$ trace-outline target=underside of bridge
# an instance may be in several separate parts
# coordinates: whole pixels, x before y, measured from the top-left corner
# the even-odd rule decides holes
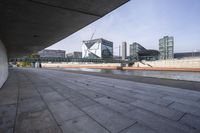
[[[0,27],[0,37],[6,48],[8,52],[9,56],[13,56],[22,55],[30,53],[35,52],[53,44],[63,39],[82,28],[105,15],[118,7],[129,0],[19,0],[0,0],[0,12],[1,16]]]
[[[82,28],[100,18],[117,8],[129,0],[19,0],[0,0],[0,55],[1,53],[0,60],[1,65],[0,68],[1,75],[7,75],[7,66],[6,51],[9,57],[17,57],[36,52],[45,48],[63,39]],[[1,81],[4,82],[5,78],[0,77],[0,81]],[[2,83],[0,82],[0,88]]]

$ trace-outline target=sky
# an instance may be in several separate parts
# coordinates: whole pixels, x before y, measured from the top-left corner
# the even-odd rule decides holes
[[[66,53],[76,51],[81,51],[82,41],[85,40],[89,40],[94,32],[95,32],[93,39],[98,38],[103,38],[110,41],[114,42],[114,55],[118,55],[119,51],[118,47],[122,42],[126,41],[128,45],[134,42],[138,42],[146,48],[149,49],[154,49],[158,50],[158,40],[164,36],[174,36],[174,44],[175,52],[189,52],[200,51],[200,0],[131,0],[125,4],[103,17],[80,30],[76,32],[68,37],[47,48],[48,49],[66,50]],[[129,54],[129,46],[128,48],[128,56]]]

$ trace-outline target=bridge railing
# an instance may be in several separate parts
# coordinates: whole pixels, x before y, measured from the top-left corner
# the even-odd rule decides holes
[[[81,58],[68,58],[52,57],[47,57],[33,58],[29,58],[23,57],[25,58],[11,58],[10,57],[9,62],[28,62],[32,63],[37,62],[53,62],[51,63],[60,62],[87,62],[102,63],[129,63],[130,61],[119,60],[115,59],[97,59]]]

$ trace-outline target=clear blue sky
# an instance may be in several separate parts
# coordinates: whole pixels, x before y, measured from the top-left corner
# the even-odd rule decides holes
[[[55,49],[66,50],[66,52],[81,51],[82,40],[87,40],[91,38],[92,33],[96,30],[95,34],[93,38],[104,38],[113,42],[115,50],[114,51],[115,55],[118,55],[118,51],[117,47],[124,41],[125,41],[129,44],[133,42],[137,42],[141,44],[145,47],[149,49],[158,49],[158,39],[165,35],[174,36],[175,42],[175,52],[184,52],[191,51],[200,50],[200,0],[131,0],[131,1],[91,24],[68,37],[57,43],[47,49]]]

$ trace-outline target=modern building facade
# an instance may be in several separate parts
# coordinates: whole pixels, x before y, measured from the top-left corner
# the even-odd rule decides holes
[[[74,51],[75,52],[68,53],[67,52],[66,57],[71,58],[82,58],[82,52]]]
[[[82,58],[87,58],[96,59],[100,58],[101,59],[113,58],[113,42],[106,40],[102,38],[97,39],[84,41],[83,40],[82,47]]]
[[[128,43],[124,42],[122,44],[122,60],[125,60],[127,57],[127,44]]]
[[[159,39],[159,45],[160,59],[173,59],[174,57],[174,37],[166,36],[162,37],[164,38]]]
[[[40,51],[39,50],[38,55],[41,57],[60,57],[64,58],[65,56],[65,51],[63,50],[46,50],[48,49]]]
[[[139,55],[137,54],[141,51],[146,51],[146,50],[143,46],[136,42],[135,42],[131,44],[130,45],[130,50],[129,48],[130,52],[130,56],[132,59],[139,60]]]
[[[159,51],[155,50],[150,50],[143,47],[143,46],[136,42],[135,42],[131,44],[130,45],[130,59],[133,60],[158,60],[159,56]]]
[[[138,56],[139,60],[143,60],[152,61],[160,59],[159,58],[159,54],[160,54],[158,50],[153,50],[147,49],[149,50],[140,51],[138,52]]]
[[[174,58],[179,58],[177,59],[184,58],[189,58],[196,57],[200,57],[200,52],[185,52],[181,53],[174,53]]]

